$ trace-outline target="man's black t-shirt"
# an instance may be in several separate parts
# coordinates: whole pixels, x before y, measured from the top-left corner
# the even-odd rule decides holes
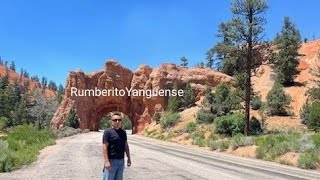
[[[105,130],[103,136],[103,144],[107,144],[108,142],[108,158],[111,159],[122,159],[124,158],[125,146],[125,142],[127,141],[127,137],[126,132],[122,129],[120,128],[117,130],[113,128],[109,128]]]

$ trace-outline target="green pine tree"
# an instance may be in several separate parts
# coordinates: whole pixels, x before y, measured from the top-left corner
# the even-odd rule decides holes
[[[32,76],[31,79],[32,80],[37,82],[40,83],[39,77],[36,75],[34,76]]]
[[[0,78],[0,89],[4,89],[2,90],[6,89],[9,84],[9,76],[7,72],[6,72],[4,76]]]
[[[189,108],[194,105],[195,105],[195,99],[193,91],[191,86],[189,82],[187,82],[186,85],[184,92],[182,103],[183,103],[184,108]]]
[[[267,97],[267,104],[268,110],[271,115],[288,115],[287,109],[290,107],[291,97],[284,92],[283,87],[280,83],[275,83],[270,91],[268,92]]]
[[[178,112],[180,108],[181,107],[183,102],[182,101],[182,97],[181,97],[177,95],[175,96],[170,96],[168,99],[168,105],[167,109],[172,112]],[[174,89],[178,90],[178,88],[176,84],[173,86],[173,90]]]
[[[207,62],[206,66],[212,69],[214,64],[214,51],[212,50],[208,50],[206,53],[206,58]]]
[[[31,123],[31,117],[28,111],[27,106],[27,96],[24,96],[19,103],[16,104],[15,108],[14,112],[13,110],[12,122],[14,126],[26,123],[28,124]]]
[[[266,20],[264,13],[267,9],[268,5],[266,0],[233,0],[231,10],[235,17],[230,22],[232,26],[231,36],[233,41],[237,43],[237,47],[240,48],[239,55],[237,59],[241,62],[245,62],[246,78],[244,82],[245,86],[245,119],[244,134],[247,135],[249,134],[250,107],[251,95],[252,95],[251,78],[252,64],[254,64],[254,56],[256,49],[253,49],[255,45],[261,44],[261,35],[264,30],[263,25],[265,24]],[[245,59],[245,61],[241,60]]]
[[[309,114],[308,115],[307,121],[306,123],[308,128],[313,130],[317,132],[319,132],[320,130],[320,102],[318,101],[314,101],[311,105]]]
[[[243,71],[245,66],[244,67],[244,62],[243,58],[238,55],[243,54],[239,52],[242,50],[237,46],[235,40],[234,42],[234,37],[233,26],[231,22],[224,22],[219,25],[217,37],[221,38],[222,40],[223,41],[217,43],[211,50],[213,52],[217,54],[218,66],[218,70],[219,69],[224,73],[232,76],[233,75],[238,71]]]
[[[47,78],[46,77],[42,77],[41,84],[43,89],[47,88]]]
[[[16,71],[15,63],[16,62],[12,61],[9,67],[11,70]]]
[[[69,113],[65,121],[67,126],[75,128],[79,128],[79,119],[77,115],[76,110],[75,108],[72,108]]]
[[[49,89],[55,91],[57,91],[58,88],[55,82],[51,80],[50,79],[48,86]]]
[[[299,30],[295,27],[294,23],[288,18],[290,17],[285,17],[283,22],[283,26],[280,34],[277,34],[277,35],[274,41],[276,46],[279,51],[275,58],[274,67],[275,71],[277,74],[277,81],[284,85],[288,85],[293,84],[295,75],[299,73],[298,72],[297,67],[299,63],[298,56],[299,56],[298,51],[299,48],[301,43],[301,38]]]
[[[186,67],[187,67],[188,63],[188,59],[186,57],[182,57],[180,60],[181,62],[181,66]]]

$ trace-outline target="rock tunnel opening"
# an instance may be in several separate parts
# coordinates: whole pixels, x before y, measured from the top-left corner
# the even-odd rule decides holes
[[[99,129],[99,130],[103,130],[102,131],[110,127],[111,127],[111,117],[113,113],[114,112],[111,112],[104,114],[100,120]],[[132,122],[130,118],[125,114],[121,112],[118,113],[121,113],[122,120],[121,123],[121,128],[127,131],[127,133],[132,134]]]
[[[135,129],[132,116],[130,116],[131,114],[126,111],[118,106],[116,105],[110,105],[110,104],[106,106],[101,108],[97,111],[97,122],[95,123],[96,127],[95,129],[99,130],[103,130],[111,126],[110,120],[112,115],[114,112],[118,112],[121,113],[122,120],[121,124],[123,129],[126,130],[130,130],[132,133],[133,134],[135,133]]]

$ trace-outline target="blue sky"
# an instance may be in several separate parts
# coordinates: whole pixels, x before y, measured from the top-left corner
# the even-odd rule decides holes
[[[215,36],[218,24],[231,18],[230,6],[231,0],[133,0],[94,0],[90,1],[86,0],[0,0],[1,13],[0,18],[0,55],[4,60],[15,61],[18,73],[23,67],[32,75],[44,76],[51,80],[64,85],[68,72],[80,68],[87,72],[97,71],[102,69],[106,59],[116,59],[123,65],[134,71],[141,64],[149,64],[152,68],[165,62],[180,63],[179,59],[183,56],[188,57],[190,67],[205,59],[205,52],[219,40]],[[289,0],[269,0],[270,7],[266,14],[267,22],[266,27],[266,40],[273,39],[275,35],[281,28],[283,17],[288,15],[301,31],[302,36],[311,39],[320,37],[320,13],[317,13],[320,6],[320,0],[293,1]]]

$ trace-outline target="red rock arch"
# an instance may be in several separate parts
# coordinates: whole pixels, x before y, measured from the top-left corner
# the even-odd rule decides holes
[[[190,82],[197,100],[202,95],[207,85],[216,86],[220,81],[231,82],[231,77],[208,68],[186,68],[178,66],[174,64],[164,64],[157,68],[153,69],[145,65],[141,65],[134,73],[128,69],[122,66],[117,61],[107,61],[103,70],[94,73],[86,74],[80,70],[70,72],[67,79],[65,94],[64,98],[51,121],[51,125],[56,128],[60,128],[64,126],[64,121],[73,106],[74,107],[80,120],[80,129],[98,130],[101,117],[105,114],[116,110],[120,111],[129,116],[132,122],[133,129],[133,133],[141,132],[146,126],[151,123],[153,115],[156,111],[162,111],[166,109],[168,97],[155,96],[149,99],[145,97],[137,96],[130,97],[126,95],[124,96],[90,96],[80,97],[71,95],[71,89],[76,88],[80,90],[87,89],[110,89],[114,88],[123,89],[127,88],[140,89],[169,89],[173,84],[177,84],[179,88],[182,88],[186,82]]]

